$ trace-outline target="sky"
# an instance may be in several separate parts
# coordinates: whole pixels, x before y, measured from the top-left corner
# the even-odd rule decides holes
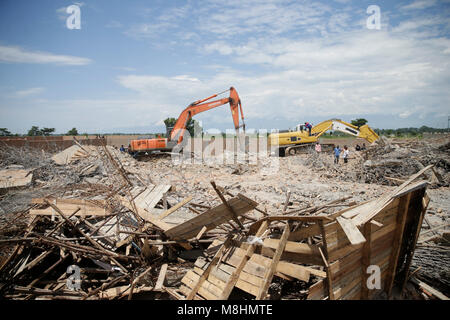
[[[82,2],[59,0],[1,0],[0,5],[0,126],[14,133],[25,133],[33,126],[56,128],[56,133],[64,133],[74,127],[81,133],[132,133],[165,132],[163,119],[176,116],[192,102],[234,87],[241,98],[247,129],[287,129],[308,121],[314,124],[327,119],[338,118],[348,122],[356,118],[365,118],[373,129],[428,126],[446,128],[450,112],[450,0],[381,1],[339,0],[320,1],[282,0],[207,0],[185,1],[157,0],[86,0]],[[230,107],[224,105],[195,116],[205,129],[233,129]],[[74,23],[66,9],[75,4],[80,10],[80,29],[68,28],[67,21]],[[379,8],[379,28],[373,28],[377,12],[368,9],[372,4]]]

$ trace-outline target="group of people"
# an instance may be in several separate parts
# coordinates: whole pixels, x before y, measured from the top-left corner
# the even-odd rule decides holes
[[[343,149],[342,149],[338,146],[335,147],[333,151],[334,153],[334,162],[335,164],[339,163],[339,159],[342,152],[343,155],[344,163],[348,163],[349,154],[349,150],[347,146],[345,145]],[[320,153],[322,150],[322,148],[319,142],[316,142],[315,149],[316,152]]]
[[[334,149],[334,163],[339,163],[339,158],[341,153],[343,153],[343,155],[344,163],[348,163],[348,159],[349,153],[348,147],[345,145],[343,150],[338,146],[337,145]]]

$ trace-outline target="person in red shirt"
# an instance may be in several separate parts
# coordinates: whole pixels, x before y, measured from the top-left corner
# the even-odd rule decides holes
[[[311,136],[312,125],[308,122],[305,122],[305,126],[306,128],[309,132],[309,136]]]

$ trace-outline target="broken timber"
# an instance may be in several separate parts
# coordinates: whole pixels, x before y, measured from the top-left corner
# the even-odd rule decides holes
[[[225,204],[222,204],[213,208],[209,209],[205,212],[193,218],[167,230],[165,230],[165,234],[172,239],[177,240],[187,240],[196,236],[205,225],[207,231],[211,230],[224,223],[234,219],[234,217]],[[254,201],[239,193],[237,196],[227,201],[230,207],[233,209],[237,216],[239,216],[254,209],[259,204]]]

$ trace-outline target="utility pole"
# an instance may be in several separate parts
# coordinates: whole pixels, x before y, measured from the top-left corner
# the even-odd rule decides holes
[[[447,132],[449,132],[450,134],[450,116],[448,116],[448,125]]]

